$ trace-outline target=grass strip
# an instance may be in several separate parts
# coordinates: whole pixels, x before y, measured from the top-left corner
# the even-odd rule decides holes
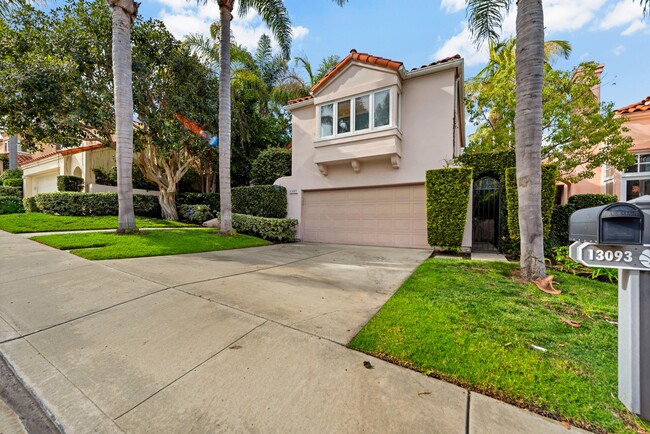
[[[614,323],[617,319],[617,286],[567,274],[555,273],[562,295],[549,295],[516,278],[517,264],[430,259],[425,261],[348,345],[353,348],[411,368],[580,427],[600,432],[647,432],[649,424],[627,411],[617,397],[617,327]],[[581,323],[577,328],[563,322],[563,318]]]
[[[218,231],[209,229],[195,229],[189,230],[175,229],[160,231],[145,231],[132,235],[118,235],[114,233],[89,233],[63,234],[36,236],[31,239],[61,250],[69,250],[75,255],[92,260],[114,259],[181,254],[234,249],[270,245],[270,242],[254,237],[240,234],[233,236],[221,236]]]
[[[118,224],[118,216],[60,216],[38,213],[22,213],[20,214],[10,214],[0,215],[0,229],[12,233],[52,232],[61,231],[87,230],[104,229],[116,229]],[[189,227],[193,225],[175,221],[164,220],[144,217],[136,217],[136,225],[140,228],[185,227]]]

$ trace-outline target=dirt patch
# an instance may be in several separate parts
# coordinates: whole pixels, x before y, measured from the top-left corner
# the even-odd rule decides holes
[[[24,386],[11,369],[2,355],[0,353],[0,397],[17,415],[27,431],[32,434],[60,434],[64,432],[57,427],[31,393]]]

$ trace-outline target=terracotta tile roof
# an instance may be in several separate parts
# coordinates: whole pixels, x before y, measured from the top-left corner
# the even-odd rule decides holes
[[[616,112],[620,114],[625,113],[631,113],[641,111],[645,111],[650,110],[650,96],[645,98],[640,102],[636,103],[617,109]]]
[[[352,49],[349,55],[340,62],[317,83],[312,87],[311,92],[313,93],[324,86],[328,81],[340,71],[349,63],[352,61],[357,61],[376,65],[397,71],[403,64],[402,62],[375,56],[365,53],[359,53],[354,49]]]
[[[34,158],[30,156],[28,160],[23,163],[19,162],[19,166],[29,163],[45,159],[52,156],[57,154],[66,155],[70,155],[94,150],[99,149],[105,146],[102,144],[95,144],[93,145],[83,146],[79,147],[63,149],[46,153]]]
[[[37,156],[39,157],[32,158],[24,163],[19,163],[19,165],[25,164],[37,161],[50,157],[60,152],[56,151],[53,151]]]
[[[357,61],[371,64],[397,71],[404,66],[402,62],[376,56],[365,53],[358,53],[354,48],[346,58],[345,58],[323,77],[311,90],[312,94],[322,87],[334,76],[343,69],[346,65],[352,61]],[[459,59],[461,59],[461,55],[457,54],[456,55],[444,58],[420,67],[411,69],[411,72],[432,66]],[[312,95],[287,101],[287,105],[289,105],[313,99]]]
[[[456,55],[444,58],[436,61],[432,63],[415,68],[411,69],[411,71],[414,71],[444,63],[454,60],[461,59],[461,58],[460,54],[456,54]]]
[[[308,100],[313,99],[313,96],[310,95],[310,96],[303,97],[291,100],[288,101],[287,104],[288,105],[294,104],[300,102]]]
[[[17,162],[19,166],[28,162],[32,160],[34,158],[30,155],[23,155],[19,154],[17,158]]]

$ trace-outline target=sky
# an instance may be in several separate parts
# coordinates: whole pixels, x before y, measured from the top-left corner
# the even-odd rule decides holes
[[[471,78],[484,66],[487,58],[487,48],[478,49],[472,44],[466,21],[465,0],[350,0],[344,7],[340,7],[330,0],[284,0],[291,18],[293,30],[292,57],[306,55],[314,66],[324,57],[334,54],[345,57],[351,49],[404,62],[406,69],[417,67],[459,53],[465,60],[465,79]],[[583,61],[592,60],[605,65],[602,81],[602,101],[613,101],[616,108],[638,102],[650,95],[650,17],[644,19],[639,0],[544,0],[546,39],[568,40],[572,45],[573,51],[570,59],[557,61],[556,67],[571,69]],[[174,0],[144,0],[140,8],[142,17],[161,19],[178,39],[190,33],[207,33],[209,26],[219,15],[215,0],[198,7],[196,1]],[[256,13],[239,18],[237,11],[232,23],[233,34],[237,42],[253,50],[261,34],[270,32]],[[505,20],[502,32],[503,37],[514,35],[516,7]]]

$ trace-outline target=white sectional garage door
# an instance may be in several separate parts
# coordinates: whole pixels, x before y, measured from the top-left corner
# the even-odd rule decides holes
[[[384,246],[428,248],[426,225],[426,198],[424,185],[399,186],[363,188],[333,190],[303,191],[303,207],[301,223],[302,229],[301,236],[303,241]]]
[[[57,172],[46,175],[40,176],[36,178],[36,185],[37,193],[43,193],[56,192],[58,191],[57,184],[57,180],[58,172]]]

